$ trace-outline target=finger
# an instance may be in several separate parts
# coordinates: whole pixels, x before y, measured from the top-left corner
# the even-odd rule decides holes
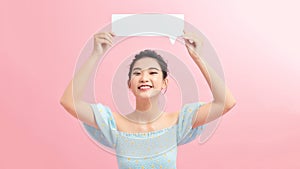
[[[107,37],[112,41],[113,40],[113,36],[115,36],[110,33],[112,32],[108,32],[107,34],[106,32],[106,37]]]
[[[190,43],[189,40],[190,39],[183,38],[184,42],[186,43]]]
[[[106,39],[97,39],[97,43],[102,44],[108,44],[112,46],[113,43],[110,41]]]
[[[184,29],[184,33],[183,38],[190,39],[194,41],[195,41],[196,38],[197,40],[197,36],[194,34],[190,32],[186,32]]]
[[[196,45],[199,46],[197,45],[202,46],[203,44],[203,40],[201,38],[194,36],[184,36],[186,37],[182,37],[190,43],[194,45]]]
[[[104,43],[108,42],[112,44],[113,43],[110,39],[106,38],[97,38],[97,42],[100,43]]]
[[[117,35],[113,32],[108,32],[114,37]]]
[[[186,45],[190,46],[188,47],[193,49],[199,47],[200,45],[199,44],[195,42],[190,40],[186,40]]]
[[[183,38],[185,42],[185,43],[194,44],[195,42],[192,38],[188,37],[183,37]]]
[[[192,44],[188,42],[184,44],[186,45],[184,46],[186,46],[188,50],[193,51],[194,51],[196,47],[195,44]]]
[[[95,37],[99,38],[97,37],[104,38],[108,38],[108,37],[112,39],[113,39],[113,35],[109,32],[101,32],[95,35]]]
[[[100,35],[97,37],[95,38],[100,40],[103,39],[110,41],[110,43],[113,43],[112,39],[109,35],[105,34],[104,35]]]
[[[111,42],[112,44],[113,42],[113,37],[109,34],[107,34],[105,38]]]
[[[96,37],[103,37],[105,34],[105,32],[100,32],[98,33],[97,33],[93,36]]]
[[[108,40],[102,41],[105,42],[101,44],[107,44],[111,46],[114,44],[110,41]]]
[[[190,51],[193,51],[194,48],[193,47],[191,44],[185,44],[186,48]]]

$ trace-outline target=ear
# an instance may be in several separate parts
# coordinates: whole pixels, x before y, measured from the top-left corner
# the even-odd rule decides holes
[[[127,81],[128,86],[129,90],[131,87],[130,80]]]
[[[168,84],[168,78],[165,78],[163,81],[162,89],[163,89],[167,88]]]

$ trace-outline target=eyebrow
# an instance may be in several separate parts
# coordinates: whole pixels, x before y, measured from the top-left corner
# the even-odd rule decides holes
[[[154,69],[159,71],[159,69],[154,67],[150,67],[150,68],[147,69],[149,70]],[[143,70],[141,68],[137,67],[133,69],[133,71],[136,70]]]

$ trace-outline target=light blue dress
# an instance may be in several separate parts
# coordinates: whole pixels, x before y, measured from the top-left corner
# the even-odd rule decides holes
[[[151,169],[153,168],[158,169],[162,168],[165,169],[176,169],[177,146],[185,144],[190,142],[200,135],[205,126],[206,125],[200,126],[196,128],[192,129],[192,120],[197,111],[196,110],[204,103],[198,103],[193,103],[184,105],[180,112],[177,124],[167,128],[155,131],[143,133],[130,133],[118,131],[111,111],[108,107],[101,104],[91,104],[96,121],[99,128],[99,130],[85,123],[83,125],[88,133],[98,145],[108,151],[116,154],[118,165],[120,169]]]

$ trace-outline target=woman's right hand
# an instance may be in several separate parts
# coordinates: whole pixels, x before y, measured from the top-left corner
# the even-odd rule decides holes
[[[115,34],[111,32],[101,32],[94,35],[94,48],[92,54],[98,56],[99,56],[105,53],[109,47],[111,47],[113,43],[113,39],[115,36]]]

